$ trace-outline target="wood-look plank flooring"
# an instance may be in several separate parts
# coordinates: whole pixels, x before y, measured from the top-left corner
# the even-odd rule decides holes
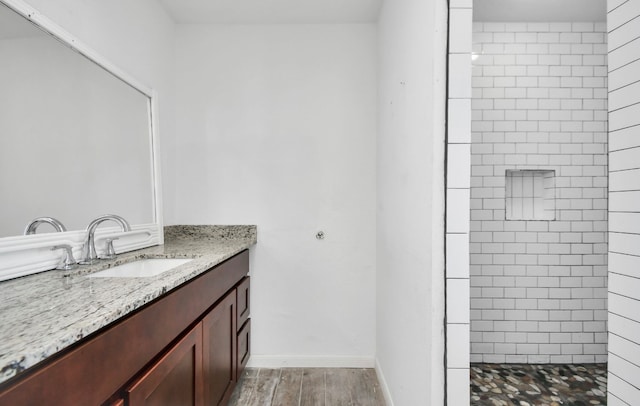
[[[230,401],[228,406],[385,406],[384,398],[379,386],[375,371],[371,369],[321,368],[303,368],[259,369],[247,368],[241,377]]]

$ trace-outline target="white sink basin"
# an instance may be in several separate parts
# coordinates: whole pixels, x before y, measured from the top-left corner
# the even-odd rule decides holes
[[[158,258],[156,259],[144,259],[120,265],[98,272],[88,275],[88,277],[96,278],[107,277],[134,278],[149,277],[155,276],[189,262],[194,259],[168,259]]]

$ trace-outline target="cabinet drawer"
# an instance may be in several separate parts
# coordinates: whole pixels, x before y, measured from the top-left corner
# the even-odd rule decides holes
[[[250,279],[247,275],[238,286],[236,290],[237,298],[237,326],[239,330],[244,324],[249,317],[250,313]]]
[[[238,334],[237,339],[237,350],[238,352],[237,357],[238,361],[237,366],[237,375],[239,379],[249,359],[250,355],[250,342],[251,320],[249,319],[243,326]]]

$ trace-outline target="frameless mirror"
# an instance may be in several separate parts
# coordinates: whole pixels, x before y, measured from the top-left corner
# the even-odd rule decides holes
[[[70,230],[83,230],[92,219],[106,213],[117,213],[133,224],[145,224],[157,222],[154,191],[153,152],[151,132],[151,98],[112,74],[0,2],[0,193],[2,200],[0,215],[0,238],[22,235],[26,225],[34,218],[44,216],[56,217]],[[55,231],[46,224],[37,233]]]

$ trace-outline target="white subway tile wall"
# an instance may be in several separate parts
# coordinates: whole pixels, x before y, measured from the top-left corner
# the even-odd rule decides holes
[[[600,23],[474,23],[473,52],[479,56],[472,65],[471,219],[470,224],[471,362],[577,363],[582,362],[605,362],[607,358],[607,64],[605,25]],[[506,220],[506,174],[514,170],[553,171],[555,187],[553,220]],[[621,153],[618,165],[625,165],[634,155]],[[620,222],[633,226],[633,220],[620,218]],[[630,97],[626,93],[618,99],[622,104]],[[622,143],[634,142],[630,134]],[[617,182],[624,184],[624,174]]]
[[[640,205],[640,77],[640,0],[608,0],[609,58],[609,155],[611,159],[609,170],[610,187],[609,192],[609,267],[608,320],[609,326],[608,405],[637,405],[640,398]]]

